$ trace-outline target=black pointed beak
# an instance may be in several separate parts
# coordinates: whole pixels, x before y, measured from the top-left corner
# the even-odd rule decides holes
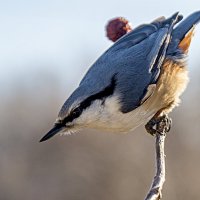
[[[64,126],[60,124],[56,124],[44,137],[43,136],[39,142],[42,142],[47,140],[54,136],[54,135],[58,133],[62,130],[63,130],[65,126]]]

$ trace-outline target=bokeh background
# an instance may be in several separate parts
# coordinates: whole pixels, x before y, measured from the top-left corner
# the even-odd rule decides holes
[[[135,27],[141,23],[148,22],[162,15],[169,16],[178,10],[186,16],[194,11],[200,9],[200,1],[192,0],[188,1],[174,0],[161,1],[157,0],[92,1],[42,0],[27,1],[23,0],[10,0],[6,1],[0,0],[0,7],[0,200],[32,200],[36,199],[51,200],[139,200],[144,198],[150,186],[154,172],[154,138],[148,135],[142,126],[133,132],[126,135],[99,132],[88,130],[66,137],[56,137],[44,143],[38,143],[39,140],[51,127],[61,106],[65,100],[76,87],[88,68],[112,43],[107,40],[104,29],[105,25],[109,19],[118,16],[123,16],[129,19]],[[166,141],[167,168],[166,181],[163,192],[163,200],[177,200],[200,199],[200,105],[200,27],[196,27],[196,35],[191,46],[189,58],[190,84],[183,96],[181,106],[172,112],[173,128]]]

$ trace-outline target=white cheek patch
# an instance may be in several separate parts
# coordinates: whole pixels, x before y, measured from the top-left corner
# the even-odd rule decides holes
[[[99,120],[99,116],[100,117],[103,110],[102,100],[95,100],[88,108],[84,109],[81,115],[76,119],[74,121],[75,124],[78,125],[87,127],[89,124],[94,123]]]
[[[111,96],[113,97],[108,97],[104,100],[100,99],[101,100],[95,100],[87,109],[83,110],[83,111],[79,118],[78,118],[73,121],[75,125],[81,128],[84,127],[89,127],[93,128],[98,127],[103,127],[109,123],[110,119],[117,117],[118,116],[113,115],[114,113],[118,113],[120,108],[120,106],[119,101],[117,96]]]

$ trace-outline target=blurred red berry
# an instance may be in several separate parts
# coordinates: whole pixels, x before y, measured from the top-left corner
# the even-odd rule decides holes
[[[114,42],[124,35],[132,30],[132,28],[129,22],[129,21],[122,17],[117,17],[119,18],[115,18],[109,21],[106,27],[106,34],[109,39]]]

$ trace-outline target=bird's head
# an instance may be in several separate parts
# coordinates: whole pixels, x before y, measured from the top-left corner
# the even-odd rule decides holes
[[[114,109],[117,109],[116,105],[118,101],[117,95],[114,92],[116,85],[116,79],[114,75],[109,85],[108,85],[97,92],[95,92],[95,88],[84,85],[79,86],[72,94],[67,100],[62,107],[57,118],[53,128],[39,141],[41,142],[47,140],[55,135],[59,133],[64,134],[69,134],[75,132],[80,129],[85,128],[95,128],[99,129],[106,124],[108,119],[113,115]]]

